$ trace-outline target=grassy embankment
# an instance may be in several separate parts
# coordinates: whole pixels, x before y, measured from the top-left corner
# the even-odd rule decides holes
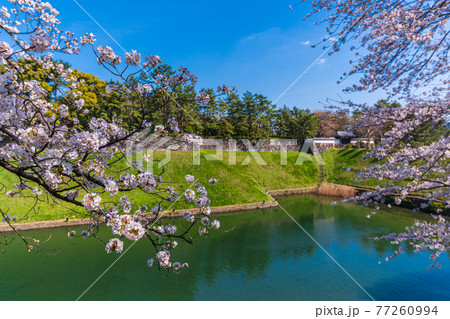
[[[327,151],[322,155],[325,163],[324,170],[325,168],[325,178],[327,182],[367,188],[374,188],[381,182],[377,179],[370,179],[358,182],[354,181],[357,176],[356,171],[377,163],[377,159],[367,159],[363,157],[367,150],[351,148],[349,149],[332,149]],[[348,171],[344,168],[349,168],[352,170]]]
[[[218,180],[218,184],[209,189],[209,196],[212,202],[212,206],[243,204],[260,202],[270,199],[259,186],[254,183],[253,178],[266,190],[295,188],[317,185],[321,180],[320,168],[310,155],[295,153],[288,153],[288,165],[280,165],[280,153],[259,153],[267,165],[260,165],[247,153],[238,152],[236,156],[236,165],[229,165],[229,154],[224,152],[223,160],[210,161],[205,156],[210,159],[214,152],[202,151],[201,165],[193,165],[192,152],[171,152],[171,160],[166,167],[166,171],[163,176],[165,182],[162,186],[176,186],[184,191],[190,185],[183,179],[186,174],[194,175],[198,182],[208,186],[207,181],[213,177]],[[45,203],[40,203],[37,207],[40,213],[30,212],[25,222],[67,218],[80,218],[81,216],[59,205],[52,205]],[[20,217],[24,216],[34,203],[34,199],[23,197],[7,198],[4,194],[0,194],[0,207],[4,210],[8,210],[10,214]],[[342,161],[339,152],[331,152],[324,155],[326,165],[333,165],[325,169],[330,176],[330,182],[342,183],[335,174],[344,172],[339,170],[339,166]],[[136,206],[144,204],[151,207],[160,200],[139,190],[126,194]],[[18,180],[13,175],[0,170],[0,181],[10,187]],[[194,207],[186,204],[184,200],[180,200],[172,208],[178,209]],[[356,158],[361,158],[360,150],[355,150],[354,160],[359,165],[363,165]],[[155,151],[155,160],[163,158],[164,153]],[[348,165],[352,164],[347,158],[354,156],[345,151],[345,159]],[[248,155],[252,160],[246,165],[241,165]],[[118,201],[119,194],[110,199]],[[299,165],[294,164],[300,159],[303,163]],[[167,209],[169,205],[165,203],[162,208]],[[75,208],[79,213],[83,209]],[[109,198],[105,193],[104,200]],[[120,166],[124,167],[124,162]]]
[[[326,178],[329,183],[342,184],[373,189],[378,185],[382,185],[387,181],[375,179],[369,179],[358,182],[354,181],[356,174],[353,170],[349,172],[341,168],[346,167],[356,171],[377,163],[377,160],[364,158],[365,150],[361,149],[334,149],[326,152],[324,155]],[[403,198],[401,204],[402,207],[411,209],[419,207],[423,203],[427,203],[426,196],[427,192],[412,192],[407,198]],[[422,207],[421,211],[428,213],[435,213],[438,208],[442,209],[449,215],[450,211],[446,209],[444,203],[433,202],[430,206],[424,209]],[[388,197],[386,203],[394,204],[394,197]],[[407,181],[401,181],[398,185],[406,185]]]

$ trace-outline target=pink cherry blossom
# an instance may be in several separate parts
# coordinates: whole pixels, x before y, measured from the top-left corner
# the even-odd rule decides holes
[[[6,196],[12,197],[22,195],[34,197],[37,203],[47,200],[52,205],[76,206],[84,210],[77,217],[89,218],[91,222],[88,229],[80,233],[81,238],[98,238],[105,243],[105,251],[123,252],[123,242],[117,238],[103,241],[98,235],[98,226],[103,222],[111,228],[112,234],[133,240],[146,239],[155,250],[159,268],[171,268],[170,253],[183,242],[190,242],[192,237],[189,231],[196,232],[192,224],[199,223],[194,213],[189,215],[190,228],[182,231],[165,220],[159,220],[165,208],[170,209],[169,204],[179,199],[185,190],[174,184],[165,188],[159,187],[163,181],[161,175],[142,168],[142,161],[133,158],[125,169],[117,170],[117,163],[127,163],[127,156],[124,145],[135,140],[140,133],[147,133],[150,126],[146,112],[149,101],[165,104],[164,100],[178,102],[179,98],[172,91],[180,85],[195,85],[198,78],[183,66],[172,74],[161,74],[158,67],[162,62],[161,58],[154,54],[146,56],[141,69],[141,54],[136,51],[120,54],[107,45],[94,46],[97,41],[91,32],[76,38],[73,32],[60,30],[59,12],[47,2],[35,0],[9,0],[0,9],[0,62],[2,71],[0,79],[0,167],[16,177],[14,189],[6,189]],[[77,79],[75,70],[58,61],[66,55],[79,54],[81,49],[92,49],[92,58],[114,78],[114,84],[109,84],[102,94],[121,93],[125,102],[121,106],[125,110],[132,109],[137,118],[135,127],[127,127],[124,122],[128,119],[113,114],[108,119],[91,117],[92,110],[83,93],[84,79]],[[48,90],[36,79],[30,79],[20,62],[33,63],[46,72],[49,80],[58,84],[55,94],[58,98],[48,98]],[[126,195],[131,190],[143,192],[161,201],[150,210],[144,206],[137,207]],[[169,117],[166,123],[157,123],[153,126],[158,133],[178,135],[181,131],[180,124],[176,118]],[[199,206],[197,215],[210,204],[206,190],[199,191],[201,199],[191,198]],[[154,81],[129,81],[131,75],[137,79],[144,75],[155,74]],[[1,218],[12,223],[18,221],[0,207]],[[202,140],[198,136],[189,134],[182,139],[187,143]],[[206,95],[199,93],[203,100],[182,101],[197,104],[207,101]],[[173,270],[180,270],[187,267],[177,261]],[[220,91],[231,92],[230,88],[223,86]],[[70,231],[68,237],[76,237],[76,232]],[[110,196],[108,200],[102,201],[106,194]],[[110,197],[119,194],[121,198]],[[162,95],[155,99],[155,94]]]

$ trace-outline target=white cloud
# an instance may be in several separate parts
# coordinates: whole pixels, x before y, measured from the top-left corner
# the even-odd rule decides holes
[[[307,46],[308,44],[309,46],[311,42],[308,40],[306,41],[302,41],[301,44]]]
[[[257,33],[254,33],[247,36],[240,40],[241,44],[250,42],[259,41],[266,41],[278,37],[282,34],[282,30],[276,26],[265,31]]]
[[[321,65],[325,64],[327,60],[328,59],[323,58],[321,59],[319,59],[316,63],[316,64]]]
[[[329,38],[328,39],[328,40],[334,42],[338,40],[339,39],[335,37],[331,37]]]

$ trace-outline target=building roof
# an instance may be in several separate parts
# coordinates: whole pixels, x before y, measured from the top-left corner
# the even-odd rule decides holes
[[[355,135],[354,136],[353,132],[349,131],[337,131],[337,132],[336,136],[341,137],[354,137]]]
[[[312,139],[314,143],[335,143],[339,144],[340,142],[340,140],[335,138],[336,137],[332,137],[328,138],[314,138]]]
[[[365,138],[352,138],[350,142],[353,143],[361,142],[365,143],[374,144],[374,139],[370,138],[371,139]]]
[[[372,138],[353,138],[350,140],[355,141],[368,141],[366,140],[374,141],[374,139]]]

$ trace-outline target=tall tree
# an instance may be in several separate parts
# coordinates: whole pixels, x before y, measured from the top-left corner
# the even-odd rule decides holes
[[[296,138],[300,140],[303,140],[317,136],[319,125],[319,119],[308,109],[304,110],[296,107],[290,109],[285,106],[281,109],[275,111],[275,121],[274,125],[275,129],[280,136],[285,137]]]
[[[195,85],[198,79],[183,66],[178,69],[179,74],[170,66],[166,64],[160,64],[150,73],[142,72],[136,81],[145,85],[153,85],[153,89],[149,94],[152,98],[147,100],[146,108],[148,116],[147,120],[154,123],[166,123],[170,118],[175,118],[179,124],[180,130],[191,133],[200,131],[198,113],[199,104],[191,102],[196,100]]]
[[[317,134],[318,137],[332,137],[336,135],[337,131],[345,130],[347,126],[351,123],[351,119],[347,115],[345,112],[318,111],[317,111],[313,113],[315,114],[319,121],[319,126]]]
[[[248,138],[254,140],[269,137],[271,130],[271,117],[274,107],[267,98],[260,94],[253,94],[249,92],[245,92],[241,98],[236,94],[231,94],[225,102],[227,107],[227,116],[230,123],[234,126],[236,136],[243,138]]]
[[[214,137],[219,138],[230,138],[234,136],[234,127],[229,121],[226,116],[227,110],[227,106],[226,102],[218,98],[214,91],[211,89],[206,89],[201,92],[208,95],[210,99],[208,104],[204,104],[200,105],[199,110],[202,129],[202,136]]]

